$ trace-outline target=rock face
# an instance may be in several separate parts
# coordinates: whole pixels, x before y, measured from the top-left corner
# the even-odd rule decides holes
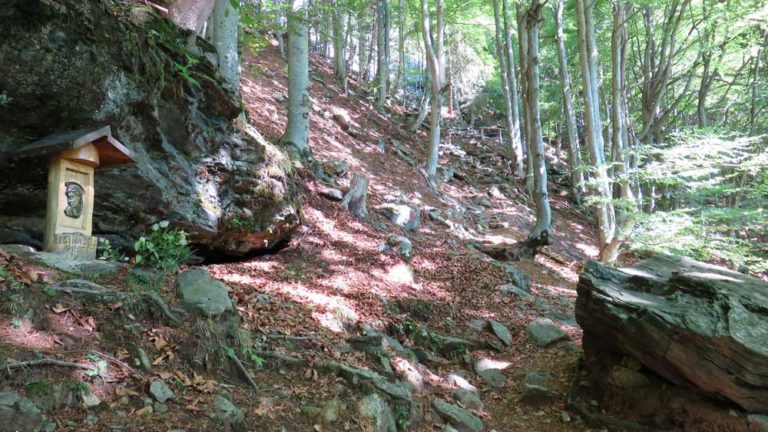
[[[216,252],[238,255],[269,249],[288,238],[299,223],[296,191],[290,179],[291,167],[283,154],[248,125],[234,126],[242,108],[237,93],[225,89],[208,57],[216,55],[213,46],[170,23],[118,2],[65,0],[54,2],[9,1],[4,3],[0,40],[0,171],[0,242],[16,239],[23,243],[39,245],[44,225],[47,171],[47,158],[14,160],[13,154],[25,145],[56,132],[111,126],[113,135],[135,153],[136,164],[113,169],[96,170],[95,183],[94,235],[107,236],[116,245],[132,244],[153,223],[164,219],[189,232],[193,243]]]
[[[617,269],[589,261],[580,277],[576,307],[576,318],[584,331],[583,346],[588,361],[613,352],[635,358],[662,377],[678,385],[691,385],[715,397],[729,399],[751,413],[768,414],[768,300],[768,284],[736,272],[684,258],[656,255],[631,268]]]

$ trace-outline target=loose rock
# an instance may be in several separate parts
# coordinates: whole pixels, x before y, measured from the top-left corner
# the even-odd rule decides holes
[[[211,278],[207,270],[200,268],[185,271],[179,274],[176,283],[183,306],[191,311],[200,313],[207,317],[219,316],[225,312],[234,310],[229,296],[227,286],[222,282]]]
[[[168,400],[175,399],[175,395],[173,391],[160,379],[155,379],[150,385],[149,393],[160,403],[164,403]]]
[[[379,212],[392,222],[394,224],[408,231],[416,231],[420,226],[420,210],[401,204],[384,204],[378,208]]]
[[[496,388],[500,388],[506,386],[506,377],[500,370],[496,369],[488,369],[483,371],[478,374],[485,384],[491,387]]]
[[[362,416],[371,420],[373,424],[374,432],[397,432],[397,427],[394,416],[390,407],[377,393],[373,393],[362,400],[359,404],[359,410]]]
[[[546,347],[556,342],[569,339],[568,333],[563,332],[550,318],[537,318],[528,325],[526,332],[528,336],[537,346]]]
[[[472,414],[467,411],[440,398],[436,398],[432,405],[443,420],[448,422],[460,432],[484,432],[484,425],[481,419]]]
[[[221,395],[216,395],[214,398],[214,404],[218,412],[219,419],[223,421],[227,420],[233,424],[238,424],[243,422],[245,418],[244,412],[235,405],[228,399]]]
[[[508,328],[503,324],[495,320],[491,320],[490,323],[491,328],[495,335],[507,346],[511,346],[512,342],[512,335]]]

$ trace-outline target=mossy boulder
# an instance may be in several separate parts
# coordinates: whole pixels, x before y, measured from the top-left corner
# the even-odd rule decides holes
[[[94,221],[94,234],[109,237],[113,244],[130,244],[156,221],[167,220],[191,233],[191,240],[204,249],[237,255],[266,250],[287,239],[299,224],[298,201],[288,158],[242,119],[240,95],[226,88],[209,59],[217,56],[212,45],[142,7],[130,6],[108,0],[80,1],[9,0],[0,14],[0,166],[4,174],[0,181],[0,244],[3,237],[36,240],[42,239],[47,171],[47,159],[14,159],[17,149],[52,133],[110,125],[114,136],[134,152],[137,163],[120,168],[97,170]],[[28,222],[23,225],[11,223],[21,218]]]

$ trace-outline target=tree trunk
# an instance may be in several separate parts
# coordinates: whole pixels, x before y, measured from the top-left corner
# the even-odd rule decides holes
[[[512,126],[511,134],[512,140],[511,144],[517,164],[514,168],[514,175],[519,178],[523,178],[525,170],[524,144],[521,137],[521,125],[519,109],[520,103],[519,104],[520,97],[518,89],[517,74],[516,64],[514,60],[510,11],[508,0],[502,0],[503,26],[503,34],[505,35],[504,48],[506,54],[504,57],[507,62],[506,69],[507,73],[508,87],[510,91],[511,116]]]
[[[285,46],[283,26],[282,19],[282,0],[273,0],[273,4],[275,16],[276,34],[279,49],[280,57],[286,60],[286,55]]]
[[[439,158],[441,110],[440,95],[440,75],[441,67],[439,63],[440,56],[435,50],[437,46],[433,43],[431,31],[430,19],[427,0],[421,0],[422,30],[426,59],[431,75],[431,87],[432,91],[431,100],[431,111],[429,145],[429,152],[426,167],[426,171],[430,181],[437,185],[436,176]],[[437,13],[436,20],[439,24],[443,19],[441,16],[443,12],[443,0],[437,0]],[[438,24],[438,33],[441,28]],[[436,36],[439,41],[441,36]]]
[[[540,119],[539,88],[539,37],[542,18],[542,10],[545,5],[536,0],[532,0],[528,9],[522,18],[523,25],[518,29],[520,33],[526,32],[526,52],[524,64],[525,68],[522,75],[525,92],[524,102],[527,121],[526,135],[530,150],[529,161],[533,167],[534,181],[533,196],[536,207],[536,222],[527,239],[527,243],[538,246],[548,244],[550,240],[549,233],[551,222],[551,211],[549,203],[547,188],[547,174],[545,162],[545,153]]]
[[[410,129],[411,133],[416,133],[421,127],[427,115],[430,104],[432,92],[431,87],[431,74],[428,68],[426,68],[422,96],[419,105],[419,109],[417,117]]]
[[[169,15],[174,22],[181,27],[185,28],[194,32],[200,34],[204,27],[208,18],[213,10],[216,0],[175,0],[169,7]]]
[[[403,88],[406,77],[405,74],[405,63],[406,59],[405,54],[405,36],[404,27],[405,23],[404,0],[398,0],[398,68],[395,83],[391,92],[395,94]],[[405,102],[405,98],[403,98],[403,102]]]
[[[235,91],[239,91],[240,81],[240,63],[238,51],[238,41],[240,17],[239,12],[239,8],[233,8],[231,0],[216,0],[215,6],[211,18],[210,39],[217,50],[218,56],[218,71],[228,85],[232,87]]]
[[[344,26],[344,12],[346,8],[343,7],[342,1],[336,0],[334,5],[333,16],[333,36],[334,58],[334,72],[336,80],[341,84],[343,90],[346,94],[347,88],[346,63],[344,41],[345,41]]]
[[[362,83],[367,75],[366,70],[368,64],[367,39],[368,32],[371,31],[367,22],[367,13],[371,8],[363,6],[359,12],[357,17],[358,25],[358,48],[359,52],[358,59],[358,74],[360,82]]]
[[[535,162],[532,158],[531,137],[532,122],[531,115],[526,106],[528,87],[524,81],[526,79],[525,72],[528,67],[528,47],[529,43],[528,39],[529,35],[525,28],[527,24],[525,21],[525,10],[519,2],[517,8],[518,35],[520,58],[521,82],[521,89],[523,105],[523,110],[522,114],[524,129],[527,160],[526,167],[525,190],[528,195],[533,195],[534,191],[535,174],[534,169]]]
[[[292,0],[291,7],[288,17],[289,56],[288,61],[288,110],[287,115],[288,119],[286,131],[281,140],[285,144],[292,146],[298,152],[300,159],[311,159],[311,149],[309,143],[309,119],[310,111],[308,49],[307,12],[307,0]]]
[[[598,220],[599,241],[602,259],[602,251],[613,239],[615,228],[615,218],[610,181],[607,172],[604,154],[604,144],[602,132],[599,101],[597,88],[598,84],[597,65],[598,55],[594,35],[594,25],[592,15],[592,6],[589,0],[576,0],[576,5],[581,68],[582,72],[584,105],[585,109],[585,136],[589,151],[594,175],[593,183],[597,197],[595,206]]]
[[[501,16],[499,0],[493,0],[494,11],[495,33],[497,55],[499,60],[499,67],[502,85],[504,106],[504,120],[506,128],[506,134],[509,147],[509,155],[512,162],[513,173],[517,177],[522,177],[523,171],[522,151],[519,141],[519,127],[514,123],[512,110],[511,89],[510,89],[508,73],[514,73],[514,71],[508,71],[507,51],[505,47],[505,28]],[[518,137],[514,136],[516,126],[517,127]]]
[[[387,98],[387,88],[389,76],[388,35],[389,28],[388,17],[388,0],[378,0],[377,5],[377,63],[377,70],[378,92],[377,99],[374,106],[378,109],[383,109]]]
[[[562,88],[563,105],[567,137],[568,139],[569,161],[571,177],[571,190],[575,202],[580,203],[581,197],[585,192],[584,174],[581,165],[581,150],[577,132],[575,111],[573,105],[573,97],[571,89],[571,81],[568,69],[568,64],[564,33],[564,23],[563,18],[564,0],[556,0],[556,33],[558,44],[558,55]]]
[[[369,178],[361,174],[354,173],[349,190],[343,198],[341,204],[347,208],[352,215],[360,219],[366,218],[368,214],[367,207],[367,197],[369,182]]]

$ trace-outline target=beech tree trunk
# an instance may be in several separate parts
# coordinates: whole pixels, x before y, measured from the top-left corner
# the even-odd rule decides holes
[[[585,192],[584,173],[581,166],[581,150],[577,131],[575,111],[573,105],[573,97],[571,87],[571,81],[568,69],[568,62],[565,44],[563,12],[564,6],[564,0],[556,0],[555,10],[556,22],[556,33],[558,45],[558,55],[562,88],[563,106],[567,137],[571,184],[571,190],[575,202],[580,203],[581,197]]]
[[[419,104],[419,109],[417,117],[409,130],[413,133],[417,132],[421,127],[428,113],[432,94],[431,83],[431,73],[428,68],[425,72],[424,84],[422,93],[422,97]]]
[[[174,22],[181,27],[185,28],[194,32],[200,34],[213,10],[216,0],[174,0],[169,7],[169,15]]]
[[[421,0],[422,33],[427,63],[430,71],[431,79],[431,111],[429,145],[429,151],[426,166],[426,171],[430,181],[437,185],[436,176],[439,159],[440,133],[441,121],[441,104],[440,100],[441,68],[439,61],[440,55],[435,51],[437,47],[432,38],[430,19],[427,0]],[[437,0],[436,19],[438,23],[442,21],[443,5],[443,0]],[[438,24],[438,33],[442,30]],[[440,40],[440,36],[435,37]]]
[[[508,84],[510,91],[510,96],[512,129],[511,134],[513,151],[518,162],[514,169],[515,176],[521,178],[524,176],[525,166],[524,144],[522,138],[520,115],[519,109],[520,103],[520,97],[518,89],[517,72],[514,56],[509,1],[507,0],[502,0],[503,33],[505,36],[504,47],[506,54],[504,57],[507,63],[506,67]]]
[[[398,0],[398,66],[396,78],[392,91],[393,95],[403,88],[406,76],[405,75],[406,60],[405,53],[405,36],[404,27],[405,23],[404,0]],[[403,97],[403,103],[405,100]]]
[[[523,99],[527,121],[526,134],[526,139],[530,144],[529,163],[533,166],[534,181],[533,196],[536,207],[536,222],[528,237],[527,243],[539,246],[549,244],[549,231],[551,223],[551,211],[549,203],[547,188],[547,174],[545,162],[545,153],[540,118],[539,89],[539,36],[544,4],[536,0],[532,0],[529,7],[521,18],[521,25],[518,29],[522,39],[522,34],[525,33],[526,47],[524,59],[521,55],[521,64],[525,65],[522,76],[525,95]]]
[[[370,7],[362,6],[357,16],[358,28],[358,48],[359,52],[358,59],[358,77],[362,83],[367,75],[366,71],[368,64],[368,48],[367,37],[370,30],[370,26],[367,19],[367,15],[370,11]]]
[[[239,91],[240,81],[240,63],[238,47],[238,38],[240,18],[239,12],[239,8],[235,8],[230,0],[216,0],[211,19],[211,25],[208,30],[210,33],[209,38],[217,49],[218,57],[218,69],[220,74],[225,80],[228,85],[232,87],[235,91]]]
[[[334,58],[334,73],[337,80],[341,85],[344,92],[346,93],[347,89],[346,61],[345,54],[344,13],[345,8],[342,1],[336,0],[334,4],[333,17],[333,36]]]
[[[526,162],[525,190],[528,195],[533,195],[534,191],[534,162],[531,156],[532,152],[530,136],[529,132],[532,127],[531,122],[530,113],[526,108],[525,102],[528,98],[528,86],[524,84],[521,85],[523,106],[522,114],[527,157]],[[520,2],[517,6],[518,38],[520,57],[521,81],[524,79],[526,68],[527,70],[529,36],[528,32],[524,30],[526,25],[525,18],[525,10]]]
[[[389,75],[389,63],[388,34],[389,30],[388,13],[388,0],[378,0],[377,5],[377,70],[378,92],[375,107],[381,110],[384,106],[388,95],[387,90]]]
[[[496,47],[502,84],[504,107],[504,120],[506,128],[506,135],[509,147],[509,154],[512,161],[512,166],[513,172],[516,177],[522,177],[524,170],[523,171],[522,149],[519,140],[519,125],[515,124],[513,117],[510,83],[508,74],[515,71],[508,71],[507,51],[505,46],[506,36],[505,37],[506,30],[501,15],[499,0],[493,0],[494,14]],[[517,137],[515,137],[515,132],[517,128]]]
[[[289,47],[288,64],[288,119],[286,131],[281,140],[284,143],[291,146],[299,153],[299,157],[303,159],[311,159],[311,149],[309,143],[309,119],[310,111],[308,50],[307,7],[307,0],[291,0],[291,9],[288,16],[288,43]]]
[[[594,36],[594,26],[591,0],[576,0],[576,6],[581,69],[582,73],[585,120],[585,137],[589,151],[594,175],[593,181],[596,198],[596,209],[601,256],[603,260],[603,249],[613,240],[615,229],[615,216],[610,178],[608,176],[604,153],[604,145],[598,93],[598,54]]]

